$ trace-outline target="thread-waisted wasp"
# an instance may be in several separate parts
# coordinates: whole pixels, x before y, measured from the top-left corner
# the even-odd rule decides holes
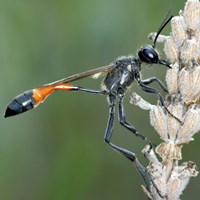
[[[114,125],[115,110],[116,104],[118,107],[118,115],[119,123],[130,131],[137,136],[148,142],[152,145],[151,141],[145,136],[137,131],[135,127],[125,120],[125,113],[123,103],[123,98],[129,86],[136,80],[141,89],[148,93],[152,93],[156,94],[161,104],[171,116],[177,118],[170,113],[165,105],[163,97],[157,89],[146,86],[151,83],[155,82],[167,93],[167,89],[164,85],[159,79],[155,77],[151,77],[142,81],[140,72],[142,63],[151,64],[160,64],[165,66],[171,68],[168,62],[160,59],[158,54],[155,48],[157,39],[159,35],[163,29],[172,18],[172,16],[167,19],[167,16],[158,30],[154,40],[152,46],[146,46],[140,49],[138,53],[138,57],[129,56],[120,57],[110,64],[109,65],[93,69],[77,74],[68,77],[54,82],[37,87],[31,90],[26,91],[19,95],[14,98],[8,105],[5,113],[5,117],[8,117],[20,114],[34,108],[44,101],[50,94],[57,90],[70,91],[80,91],[97,94],[106,95],[108,98],[108,103],[110,107],[109,112],[109,116],[104,138],[106,142],[114,149],[135,163],[136,167],[146,181],[146,177],[153,185],[160,195],[159,191],[151,177],[146,171],[146,170],[136,157],[135,154],[127,150],[116,145],[111,142],[112,132]],[[71,82],[84,78],[91,76],[95,76],[104,73],[106,78],[103,80],[102,89],[100,90],[94,90],[72,85]]]

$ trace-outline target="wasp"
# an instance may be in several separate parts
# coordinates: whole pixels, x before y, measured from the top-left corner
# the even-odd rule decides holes
[[[137,136],[150,143],[152,142],[145,136],[137,131],[137,129],[126,120],[123,102],[124,95],[135,80],[144,92],[156,94],[160,103],[166,110],[170,114],[174,117],[168,110],[165,105],[164,100],[160,92],[157,89],[147,86],[153,82],[155,82],[167,93],[167,89],[163,83],[156,77],[151,77],[145,80],[141,80],[141,66],[143,63],[148,64],[157,64],[166,66],[167,68],[171,68],[169,63],[165,60],[161,60],[156,49],[156,42],[159,35],[163,29],[171,19],[172,16],[165,18],[158,30],[152,45],[143,47],[137,52],[137,57],[131,56],[123,56],[118,58],[109,65],[103,66],[70,76],[35,88],[24,92],[13,99],[8,105],[5,113],[5,117],[8,117],[20,114],[30,110],[36,107],[43,102],[49,95],[58,90],[67,91],[78,91],[96,94],[104,95],[108,97],[109,111],[109,115],[104,137],[105,141],[109,144],[109,146],[119,152],[133,162],[145,180],[147,177],[157,190],[159,192],[151,177],[147,173],[144,167],[138,160],[134,153],[127,150],[116,145],[111,142],[112,133],[114,125],[115,111],[117,108],[119,123],[124,127]],[[72,82],[88,77],[101,75],[99,74],[104,74],[105,77],[100,90],[94,90],[73,85]]]

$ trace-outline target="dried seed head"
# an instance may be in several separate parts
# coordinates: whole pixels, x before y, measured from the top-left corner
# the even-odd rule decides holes
[[[160,136],[162,140],[163,140],[166,142],[174,143],[176,137],[177,139],[177,134],[179,129],[181,125],[177,120],[164,111],[165,109],[159,106],[155,106],[150,112],[150,118],[152,126],[154,127]],[[183,107],[180,103],[179,105],[173,106],[168,107],[168,110],[175,116],[179,119],[182,120],[183,116],[183,111],[184,113]]]
[[[188,183],[190,178],[198,175],[198,171],[196,170],[196,166],[193,162],[189,161],[189,162],[184,163],[180,166],[176,166],[172,171],[171,176],[168,182],[168,199],[179,199],[179,197],[182,193]]]
[[[182,159],[182,155],[181,151],[182,145],[166,143],[165,142],[161,143],[158,147],[157,145],[156,151],[163,160],[163,164],[166,165],[166,163],[170,161],[171,160],[180,160]]]
[[[181,48],[180,55],[180,59],[182,66],[187,66],[187,67],[191,66],[196,65],[198,64],[199,52],[200,54],[199,49],[199,45],[196,40],[197,39],[188,39],[190,40],[186,40],[183,44]]]
[[[187,161],[189,162],[185,162],[180,166],[178,168],[178,166],[174,169],[174,173],[175,171],[178,175],[178,178],[183,179],[187,177],[192,177],[190,176],[194,177],[197,176],[199,172],[197,171],[197,167],[195,163],[192,161]]]
[[[168,70],[166,76],[166,81],[168,89],[169,94],[176,94],[178,90],[178,80],[179,66],[177,62],[173,65],[172,64],[172,69]]]
[[[180,70],[179,75],[178,82],[178,86],[180,93],[181,93],[183,102],[187,102],[189,100],[193,100],[197,98],[200,94],[200,66],[196,66],[195,68],[184,68]]]
[[[173,38],[174,37],[169,36],[171,37],[166,37],[164,48],[164,50],[166,53],[167,58],[172,62],[170,63],[174,63],[178,61],[178,53],[176,44]]]
[[[155,129],[160,136],[162,140],[167,141],[168,141],[168,130],[166,122],[167,121],[167,117],[163,111],[164,110],[160,107],[156,107],[156,105],[150,112],[150,120],[151,124]]]
[[[200,15],[200,5],[199,0],[191,0],[187,2],[184,10],[184,15],[185,21],[187,25],[187,28],[189,32],[194,32],[195,34],[197,30],[199,33],[200,23],[200,19],[199,21]]]
[[[155,155],[153,149],[149,150],[146,146],[143,150],[143,151],[146,157],[150,160],[150,164],[147,168],[148,173],[151,174],[154,181],[157,186],[161,192],[163,196],[170,200],[179,199],[179,197],[182,193],[189,181],[191,177],[193,177],[197,176],[199,172],[198,173],[197,168],[194,162],[190,161],[186,162],[179,166],[175,165],[173,166],[172,164],[171,169],[169,172],[168,166],[164,166],[155,159]],[[151,189],[151,193],[150,194],[148,190],[148,196],[152,199],[157,199],[161,200],[162,199],[158,194],[155,189],[152,185],[150,185]],[[153,161],[156,160],[156,162]]]
[[[167,113],[166,112],[167,118],[167,119],[166,123],[168,127],[168,142],[171,143],[176,143],[177,135],[179,130],[182,125],[182,124],[173,117],[171,116]],[[183,124],[185,123],[184,118],[185,110],[183,105],[179,103],[179,104],[173,106],[171,105],[168,106],[168,109],[170,112],[171,113],[183,122]]]
[[[169,36],[162,35],[160,34],[157,38],[156,42],[158,43],[162,43],[165,42],[168,37],[171,37]],[[149,40],[154,41],[156,36],[157,36],[157,32],[152,32],[148,35],[148,39],[151,39]]]
[[[165,111],[165,109],[159,106],[154,106],[150,104],[144,100],[135,93],[132,97],[137,100],[135,104],[146,110],[148,104],[148,109],[150,109],[150,121],[152,125],[160,136],[160,137],[164,142],[159,145],[156,149],[156,151],[162,158],[165,165],[167,160],[181,160],[182,158],[181,150],[184,143],[188,143],[193,140],[194,134],[200,130],[200,109],[195,107],[191,107],[186,111],[184,106],[180,103],[174,106],[170,105],[168,108],[168,111],[179,119],[183,121],[183,125],[181,124],[174,118]]]
[[[133,92],[131,96],[130,104],[131,102],[131,104],[135,104],[135,105],[140,107],[141,109],[146,110],[151,110],[154,106],[152,105],[148,102],[141,98],[140,96]]]
[[[190,108],[188,107],[194,104],[200,104],[200,96],[198,96],[198,97],[192,100],[193,99],[186,101],[185,100],[185,105],[187,109]]]
[[[185,23],[185,21],[183,17],[184,16],[176,16],[178,17],[173,17],[171,21],[172,33],[173,40],[174,40],[176,44],[176,48],[179,49],[179,47],[181,47],[185,40],[188,38],[187,33],[187,27]]]
[[[180,144],[187,143],[193,140],[192,136],[200,130],[200,109],[191,107],[187,112],[184,117],[184,122],[183,127],[182,125],[178,131],[176,142],[176,143]]]
[[[150,162],[149,166],[147,168],[148,172],[152,175],[154,182],[165,198],[170,200],[175,199],[180,199],[180,196],[188,183],[191,177],[199,175],[194,163],[190,161],[181,165],[178,164],[182,158],[182,148],[185,143],[188,143],[193,140],[193,135],[200,130],[200,30],[200,4],[199,0],[187,0],[184,11],[180,11],[179,16],[173,17],[171,21],[172,31],[171,35],[162,37],[159,41],[164,42],[166,54],[171,63],[172,69],[168,69],[166,77],[166,81],[169,94],[167,97],[167,101],[165,104],[169,112],[163,107],[152,105],[136,95],[136,93],[132,99],[132,103],[134,103],[142,109],[150,110],[150,121],[152,125],[158,133],[163,142],[157,146],[155,151],[162,158],[162,162],[159,161],[154,153],[153,149],[144,148],[143,152],[145,156]],[[146,192],[151,199],[161,199],[161,198],[153,185],[150,185],[150,190],[146,191]],[[176,116],[183,124],[173,117],[171,116]],[[151,37],[155,37],[153,33]]]

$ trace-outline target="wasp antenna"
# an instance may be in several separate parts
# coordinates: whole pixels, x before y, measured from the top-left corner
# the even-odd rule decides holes
[[[155,48],[157,39],[160,34],[166,25],[169,23],[173,16],[171,15],[169,18],[170,13],[170,9],[167,14],[159,28],[156,35],[154,40],[153,43],[152,47]]]

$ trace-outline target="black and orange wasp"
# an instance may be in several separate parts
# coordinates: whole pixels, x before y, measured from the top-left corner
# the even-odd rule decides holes
[[[141,63],[152,64],[159,64],[171,68],[168,62],[160,59],[158,54],[155,48],[157,39],[159,35],[163,29],[172,18],[172,17],[166,17],[158,30],[153,42],[152,46],[145,46],[140,49],[138,53],[138,57],[136,58],[132,56],[126,56],[120,57],[110,64],[105,66],[93,69],[77,74],[68,77],[60,80],[37,87],[31,90],[26,91],[19,95],[14,98],[8,105],[5,113],[5,117],[8,117],[20,114],[36,107],[41,103],[51,94],[56,90],[71,91],[81,91],[96,94],[105,95],[108,97],[109,111],[109,116],[107,126],[105,132],[104,138],[107,143],[114,149],[119,152],[133,162],[141,174],[145,181],[148,179],[151,184],[156,188],[157,192],[161,195],[158,189],[150,175],[146,171],[144,167],[138,160],[134,153],[127,150],[116,145],[111,142],[111,138],[114,125],[115,110],[116,104],[118,107],[118,119],[120,124],[126,128],[132,133],[146,141],[151,145],[153,145],[149,139],[145,136],[137,131],[138,130],[125,119],[125,113],[123,103],[123,98],[129,86],[130,86],[135,79],[142,90],[148,93],[152,93],[156,94],[160,103],[172,117],[177,118],[170,113],[165,105],[163,97],[157,89],[147,86],[149,83],[155,82],[167,93],[167,89],[164,85],[159,79],[155,77],[151,77],[145,80],[141,79]],[[71,82],[88,77],[92,76],[104,73],[105,77],[103,81],[102,88],[101,90],[94,90],[72,85]]]

